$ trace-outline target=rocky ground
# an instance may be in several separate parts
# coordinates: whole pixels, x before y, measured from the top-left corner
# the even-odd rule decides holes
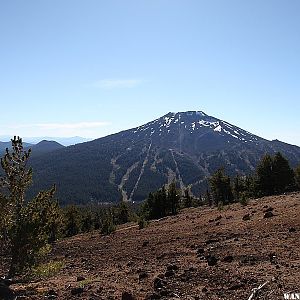
[[[109,236],[102,236],[97,232],[77,236],[60,241],[55,245],[50,260],[63,262],[63,266],[57,274],[49,278],[29,283],[12,285],[12,289],[19,294],[18,299],[128,299],[249,299],[254,289],[265,283],[267,284],[251,299],[284,299],[283,292],[300,292],[300,193],[291,194],[252,200],[244,207],[239,204],[235,204],[222,209],[203,207],[183,210],[179,215],[152,222],[146,228],[139,230],[136,226],[128,225]]]

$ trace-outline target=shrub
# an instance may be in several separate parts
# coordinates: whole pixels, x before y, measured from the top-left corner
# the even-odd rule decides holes
[[[113,221],[113,218],[110,212],[108,212],[103,222],[101,229],[101,233],[107,235],[108,235],[116,231],[116,226]]]
[[[239,199],[240,204],[243,206],[247,206],[248,204],[248,199],[249,199],[246,195],[245,193],[242,193]]]
[[[138,225],[140,230],[146,227],[147,226],[147,222],[144,217],[140,217],[138,221]]]

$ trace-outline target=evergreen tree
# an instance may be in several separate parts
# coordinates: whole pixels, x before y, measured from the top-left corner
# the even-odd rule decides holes
[[[18,272],[22,272],[25,268],[30,267],[37,262],[38,255],[42,248],[46,247],[56,223],[54,220],[57,206],[53,203],[53,197],[55,190],[54,186],[51,190],[40,192],[33,200],[25,202],[25,193],[32,181],[32,170],[26,167],[30,156],[31,150],[25,151],[23,148],[22,138],[16,137],[12,138],[12,149],[11,153],[7,148],[5,155],[1,160],[1,164],[4,174],[0,179],[0,201],[1,207],[0,236],[8,250],[11,261],[9,271],[9,277],[13,276]]]
[[[69,237],[78,234],[80,231],[81,215],[78,207],[77,207],[73,205],[70,205],[65,208],[64,214],[65,234],[65,235]]]
[[[116,226],[114,222],[113,212],[111,208],[107,209],[103,222],[102,221],[101,232],[103,234],[108,235],[112,233],[116,230]]]
[[[256,188],[257,183],[254,177],[249,175],[245,177],[244,182],[244,194],[246,198],[254,197],[256,194],[257,186]]]
[[[168,215],[172,215],[177,213],[179,208],[180,195],[179,195],[175,182],[172,182],[168,188],[168,191],[163,187],[154,193],[150,193],[147,200],[142,207],[142,216],[147,220],[154,219],[158,219],[164,217]]]
[[[124,224],[130,221],[130,210],[128,204],[123,201],[116,207],[115,212],[115,222],[118,224]]]
[[[160,209],[157,202],[157,192],[153,193],[150,193],[147,200],[147,204],[146,208],[148,208],[148,214],[147,214],[149,219],[156,219],[161,217],[161,214]]]
[[[210,183],[210,187],[215,203],[217,204],[220,202],[224,204],[227,204],[232,202],[233,200],[233,196],[231,186],[230,179],[225,173],[223,168],[220,168],[212,175],[209,181]]]
[[[300,187],[300,164],[296,167],[295,172],[295,180],[296,186],[299,191]]]
[[[257,195],[262,196],[272,195],[276,193],[281,193],[285,191],[294,186],[294,172],[290,167],[288,161],[278,151],[273,158],[268,154],[264,156],[258,165],[256,171],[257,179],[256,183]]]
[[[213,204],[213,202],[211,194],[209,190],[210,189],[206,189],[205,197],[206,203],[210,206],[214,205]]]
[[[150,220],[151,218],[151,214],[150,209],[151,205],[153,205],[154,200],[153,193],[150,192],[147,199],[141,206],[139,213],[140,218],[142,218],[146,220]]]
[[[43,228],[48,238],[48,242],[51,243],[57,240],[59,234],[63,225],[63,218],[62,211],[59,205],[57,200],[53,200],[53,196],[55,192],[55,186],[51,190],[47,191],[41,192],[30,202],[29,202],[28,206],[33,213],[38,215],[39,227]]]
[[[187,208],[192,206],[193,204],[193,199],[190,194],[189,189],[185,189],[184,194],[183,203],[184,207],[188,207]]]
[[[167,196],[169,206],[170,204],[171,214],[173,215],[177,214],[179,207],[180,196],[178,190],[177,190],[175,181],[173,181],[169,186]]]
[[[258,165],[256,169],[257,180],[256,185],[257,183],[257,192],[258,196],[263,196],[270,195],[274,194],[274,185],[273,166],[273,162],[272,157],[268,154],[266,154],[261,160]]]
[[[158,190],[155,196],[156,196],[156,198],[158,210],[160,210],[160,217],[162,217],[166,216],[170,213],[171,209],[171,203],[168,201],[171,200],[167,197],[167,193],[164,185],[162,188]]]
[[[103,211],[98,209],[94,212],[92,221],[93,223],[95,231],[96,230],[100,229],[102,224],[101,224],[103,216],[101,215],[103,215]]]
[[[204,196],[200,194],[199,197],[196,202],[196,207],[201,206],[205,203],[205,196]]]
[[[244,182],[243,178],[239,177],[241,176],[237,176],[234,178],[233,187],[233,192],[235,200],[239,201],[242,191],[243,193],[244,187]]]
[[[164,187],[153,193],[150,193],[148,198],[147,201],[148,215],[149,219],[158,219],[167,215],[169,209],[168,204],[168,200],[165,188]]]
[[[241,201],[246,202],[244,201],[255,195],[254,191],[255,189],[254,179],[253,177],[248,175],[249,176],[236,176],[234,179],[233,185],[233,189],[234,199],[237,201]]]
[[[82,213],[81,222],[81,231],[84,232],[90,232],[93,228],[93,214],[91,210],[92,209],[84,209]]]
[[[277,193],[282,193],[294,186],[294,171],[290,168],[288,160],[284,158],[280,152],[276,153],[273,159],[273,170],[272,168],[273,173],[274,187],[274,192]]]

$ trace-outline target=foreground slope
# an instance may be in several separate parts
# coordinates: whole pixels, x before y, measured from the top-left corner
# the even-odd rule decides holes
[[[189,186],[196,197],[207,188],[207,177],[219,167],[224,166],[230,175],[238,174],[246,174],[254,170],[258,162],[265,153],[273,154],[278,151],[288,158],[293,167],[300,162],[300,148],[277,141],[269,141],[254,135],[238,127],[199,111],[189,111],[191,112],[169,113],[162,117],[141,126],[89,142],[65,148],[32,160],[32,164],[34,172],[34,181],[36,190],[47,188],[53,183],[57,183],[57,195],[62,202],[76,202],[86,203],[90,201],[100,201],[105,202],[116,201],[120,199],[137,201],[145,199],[149,193],[159,188],[164,184],[176,179],[182,188]]]
[[[38,299],[53,289],[60,299],[78,299],[78,296],[72,296],[72,288],[84,287],[79,299],[121,299],[121,294],[126,291],[138,299],[190,299],[248,299],[252,290],[267,281],[269,282],[262,291],[263,298],[272,293],[272,299],[283,299],[283,293],[290,291],[299,292],[300,270],[300,192],[294,194],[263,198],[258,200],[251,200],[248,206],[243,207],[239,204],[232,205],[221,211],[206,207],[183,210],[179,215],[153,222],[146,228],[141,230],[129,224],[127,229],[121,229],[109,236],[102,236],[97,232],[85,235],[80,235],[58,242],[55,246],[51,259],[65,262],[63,269],[54,277],[24,286],[13,286],[18,290],[31,288],[32,295],[28,299]],[[207,259],[209,255],[218,258],[216,266],[208,266]],[[265,211],[273,209],[274,217],[264,218]],[[85,281],[77,283],[77,276],[83,276]],[[251,217],[247,222],[242,220],[247,213]]]

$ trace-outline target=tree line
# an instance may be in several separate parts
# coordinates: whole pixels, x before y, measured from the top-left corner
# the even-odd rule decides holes
[[[209,187],[204,198],[209,205],[227,204],[238,201],[245,203],[250,198],[256,198],[300,190],[300,165],[293,170],[289,165],[288,160],[282,156],[282,154],[278,152],[273,156],[266,154],[258,164],[254,173],[255,174],[244,176],[238,175],[232,179],[228,176],[226,174],[223,168],[218,169],[209,179]]]
[[[240,202],[246,205],[248,198],[256,198],[300,190],[300,165],[294,170],[290,167],[287,159],[283,157],[279,152],[273,156],[266,154],[258,164],[255,172],[251,175],[238,175],[232,178],[227,175],[224,168],[220,168],[208,178],[208,187],[205,193],[197,198],[192,196],[188,188],[181,192],[177,187],[175,182],[171,183],[167,189],[163,187],[157,191],[149,194],[148,198],[142,206],[140,216],[148,220],[161,218],[169,215],[173,215],[177,213],[179,209],[194,206],[198,206],[206,204],[211,205],[221,206],[236,202]]]

